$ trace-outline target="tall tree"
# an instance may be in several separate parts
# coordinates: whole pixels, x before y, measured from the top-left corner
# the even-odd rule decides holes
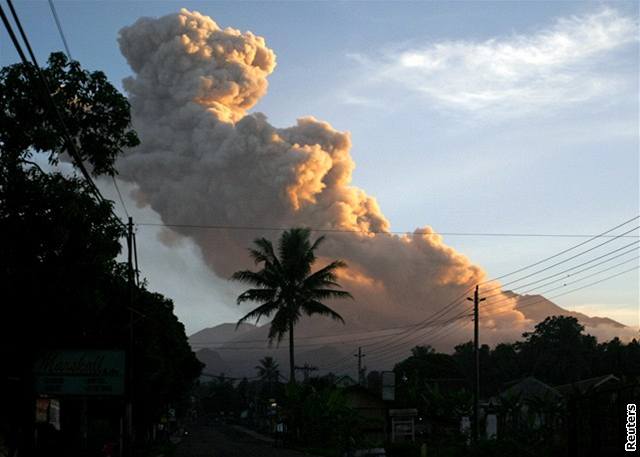
[[[310,239],[310,229],[294,228],[283,232],[278,242],[278,254],[270,241],[262,237],[254,241],[255,248],[248,249],[256,264],[263,264],[259,271],[244,270],[234,273],[231,278],[254,286],[238,296],[237,303],[256,302],[261,304],[238,321],[238,325],[250,319],[273,316],[268,336],[270,343],[276,338],[279,343],[288,332],[289,342],[290,382],[295,382],[294,340],[294,327],[303,314],[310,315],[316,314],[327,316],[344,323],[343,317],[321,302],[328,299],[353,298],[349,292],[336,289],[341,287],[337,282],[336,270],[347,267],[343,261],[337,259],[313,273],[312,266],[317,259],[316,251],[325,237],[320,237],[312,243]]]
[[[525,341],[516,343],[516,346],[523,364],[529,368],[529,374],[535,376],[548,383],[559,384],[571,382],[592,376],[592,361],[597,343],[595,337],[584,333],[584,328],[575,317],[565,316],[549,316],[543,321],[537,324],[533,332],[527,332],[523,334]]]
[[[0,286],[3,294],[0,309],[0,405],[0,434],[6,423],[12,424],[11,439],[20,442],[20,455],[32,455],[34,386],[32,368],[33,360],[44,351],[61,348],[100,349],[107,348],[120,349],[129,348],[130,310],[127,306],[130,294],[125,265],[117,263],[124,227],[112,215],[112,202],[97,199],[87,182],[70,174],[40,166],[46,159],[53,166],[63,157],[67,147],[59,120],[48,103],[33,66],[20,64],[0,69],[0,187]],[[124,148],[135,146],[138,140],[130,125],[129,104],[101,72],[85,72],[77,62],[68,62],[63,54],[52,54],[42,71],[70,136],[75,139],[80,156],[95,176],[116,174],[115,161]],[[186,404],[185,393],[202,368],[188,345],[183,326],[173,313],[173,304],[163,296],[150,292],[142,285],[134,289],[135,309],[139,313],[134,325],[133,353],[136,364],[136,379],[133,387],[138,427],[155,423],[168,403],[178,406]],[[74,455],[73,450],[65,449],[64,455]],[[75,447],[76,440],[70,439],[68,444]]]
[[[278,383],[279,378],[280,374],[278,364],[273,357],[267,356],[259,361],[259,365],[255,367],[257,371],[259,377],[262,382],[266,384],[267,392],[269,396],[273,395],[274,386]]]
[[[278,381],[279,375],[279,368],[278,364],[273,357],[267,356],[259,361],[260,365],[256,366],[257,373],[259,378],[263,381],[269,383],[274,383]]]

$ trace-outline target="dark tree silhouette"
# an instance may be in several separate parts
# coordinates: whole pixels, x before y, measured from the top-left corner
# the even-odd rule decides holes
[[[67,148],[60,122],[46,99],[32,66],[17,64],[0,70],[0,196],[0,286],[3,296],[0,312],[0,357],[3,367],[0,378],[0,430],[8,420],[21,430],[20,454],[29,455],[32,442],[34,385],[32,371],[34,359],[45,350],[62,349],[129,349],[130,291],[127,282],[126,266],[117,262],[124,227],[112,216],[112,202],[97,199],[85,181],[55,168],[41,167],[43,160],[54,166],[63,158]],[[69,133],[75,140],[81,157],[95,176],[116,174],[115,160],[125,147],[135,146],[138,142],[135,132],[130,129],[129,103],[106,79],[103,73],[83,71],[77,62],[68,62],[63,54],[52,54],[43,72]],[[138,414],[134,416],[137,424],[145,426],[156,421],[167,403],[179,405],[185,391],[199,374],[201,366],[188,345],[183,326],[174,315],[172,301],[149,291],[143,285],[134,289],[136,316],[134,331],[134,357],[136,361],[135,400]]]
[[[269,384],[278,382],[279,374],[279,368],[278,364],[273,357],[267,356],[259,361],[260,365],[256,366],[257,373],[260,380],[264,382]]]
[[[551,316],[536,325],[534,331],[522,334],[526,341],[517,343],[517,349],[525,366],[529,367],[529,374],[535,376],[548,383],[555,384],[575,381],[592,375],[592,365],[591,360],[597,344],[595,337],[583,334],[584,328],[575,317],[561,316]]]
[[[308,315],[319,314],[344,322],[341,316],[322,302],[327,299],[352,298],[348,292],[335,289],[341,287],[336,281],[336,270],[347,266],[342,260],[336,260],[312,273],[312,267],[316,259],[316,251],[325,237],[320,237],[314,242],[310,242],[310,230],[302,228],[294,228],[284,232],[279,239],[277,256],[271,241],[261,237],[254,241],[255,247],[248,249],[256,264],[264,264],[260,271],[245,270],[234,273],[232,279],[256,286],[242,293],[237,299],[237,303],[256,302],[261,304],[238,321],[238,325],[247,320],[273,316],[268,337],[271,343],[275,338],[279,343],[285,334],[289,334],[290,383],[295,381],[294,340],[294,327],[303,314]]]

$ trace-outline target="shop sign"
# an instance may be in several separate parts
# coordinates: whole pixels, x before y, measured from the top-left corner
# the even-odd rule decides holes
[[[112,396],[124,394],[125,360],[125,351],[105,350],[66,350],[64,351],[51,351],[43,355],[34,365],[35,385],[37,393],[43,395]]]

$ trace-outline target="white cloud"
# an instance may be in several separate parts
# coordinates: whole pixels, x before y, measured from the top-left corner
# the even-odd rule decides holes
[[[384,103],[379,100],[375,98],[355,95],[350,93],[346,93],[341,95],[340,100],[341,98],[342,103],[349,105],[365,107],[372,107],[376,108],[385,107]]]
[[[611,66],[611,53],[637,40],[638,24],[636,20],[611,9],[605,9],[595,14],[558,19],[552,26],[527,35],[520,34],[478,42],[470,41],[440,41],[421,46],[398,50],[379,59],[358,55],[356,61],[368,67],[375,81],[382,83],[393,82],[442,106],[465,111],[496,109],[512,114],[586,101],[607,94],[617,93],[625,84],[625,76]]]

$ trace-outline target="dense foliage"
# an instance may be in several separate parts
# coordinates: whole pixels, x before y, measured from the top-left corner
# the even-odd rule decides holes
[[[520,398],[520,396],[498,396],[517,381],[532,377],[550,386],[555,387],[590,378],[612,374],[618,377],[624,385],[637,385],[640,374],[640,342],[634,339],[625,344],[617,338],[599,344],[594,336],[585,334],[583,326],[573,317],[561,316],[550,316],[535,326],[534,330],[523,334],[523,339],[514,343],[501,343],[492,348],[483,344],[480,349],[480,376],[481,400],[491,399],[502,422],[500,440],[481,443],[474,455],[554,455],[558,452],[564,452],[567,442],[566,423],[579,419],[567,413],[569,399],[548,397]],[[425,437],[432,448],[442,449],[443,455],[470,455],[469,450],[458,445],[466,440],[460,433],[460,418],[472,415],[472,397],[475,368],[475,359],[472,341],[455,346],[453,355],[438,353],[428,346],[419,346],[413,349],[411,356],[395,365],[397,384],[397,404],[406,407],[416,407],[425,424]],[[379,389],[379,373],[369,373],[370,385]],[[524,419],[520,417],[524,404],[527,412]],[[585,403],[594,409],[594,402],[588,399]],[[406,455],[419,455],[414,448]],[[545,421],[539,422],[539,417],[547,417]],[[582,414],[593,416],[593,411]]]
[[[137,414],[133,417],[140,427],[156,421],[167,405],[179,403],[200,371],[200,365],[187,343],[183,325],[174,317],[172,301],[141,286],[130,287],[125,266],[117,262],[126,228],[112,216],[112,202],[96,200],[87,182],[54,166],[65,158],[66,146],[57,115],[45,99],[42,86],[33,67],[18,64],[0,70],[0,192],[0,287],[3,297],[0,313],[0,355],[2,359],[0,425],[4,428],[21,420],[24,439],[32,425],[34,396],[32,377],[33,362],[42,352],[53,349],[129,349],[133,335],[135,371],[134,397]],[[69,132],[77,142],[82,159],[89,163],[94,175],[115,174],[115,160],[124,147],[136,146],[138,140],[130,125],[128,101],[110,85],[102,73],[83,71],[77,62],[68,62],[62,54],[53,54],[42,72]]]
[[[342,317],[322,302],[328,299],[352,298],[348,292],[341,290],[337,280],[336,271],[347,266],[342,260],[336,260],[314,272],[312,268],[317,258],[316,251],[325,238],[321,236],[312,243],[310,239],[310,229],[294,228],[283,232],[278,242],[277,253],[270,241],[262,237],[254,241],[255,247],[248,249],[256,264],[263,264],[262,268],[258,271],[245,270],[234,273],[232,279],[249,284],[255,287],[244,291],[237,299],[238,304],[246,302],[255,302],[261,304],[238,321],[238,325],[247,320],[273,316],[270,325],[269,340],[281,341],[285,334],[289,334],[290,381],[295,382],[294,339],[294,327],[303,315],[322,315],[343,322]]]
[[[439,353],[429,346],[415,346],[409,357],[396,364],[396,399],[385,404],[389,408],[414,408],[418,410],[416,443],[384,443],[389,456],[419,456],[421,443],[427,443],[428,455],[443,456],[458,456],[565,455],[567,442],[567,402],[545,397],[524,399],[517,397],[496,397],[515,381],[532,376],[552,386],[601,375],[615,374],[627,385],[640,375],[640,345],[636,339],[624,344],[617,338],[599,344],[573,317],[552,316],[539,323],[517,343],[500,343],[493,348],[483,345],[481,352],[482,400],[493,398],[494,412],[501,417],[499,440],[483,440],[473,450],[468,444],[468,438],[460,430],[461,417],[473,414],[472,392],[474,367],[473,346],[470,342],[458,345],[452,354]],[[256,367],[256,376],[250,380],[235,380],[221,376],[199,387],[198,396],[203,414],[229,421],[236,421],[265,433],[272,433],[276,422],[283,420],[288,424],[289,444],[306,449],[317,455],[341,455],[349,449],[383,445],[380,440],[374,442],[367,435],[368,422],[363,413],[347,401],[351,387],[337,387],[335,374],[309,378],[300,384],[286,385],[279,380],[277,362],[266,356]],[[373,371],[368,374],[366,388],[373,399],[381,397],[381,372]],[[585,417],[600,409],[582,411]],[[523,404],[527,413],[520,418]],[[541,423],[536,416],[549,418]],[[610,408],[608,402],[601,408]]]
[[[41,78],[34,66],[19,64],[0,69],[0,101],[3,108],[0,129],[0,142],[4,159],[24,160],[39,152],[46,154],[49,161],[55,165],[68,150],[60,120],[61,117],[68,134],[76,141],[81,159],[90,163],[95,175],[106,174],[116,174],[115,161],[124,148],[136,146],[139,142],[137,135],[131,128],[130,107],[127,99],[108,82],[105,74],[99,71],[91,72],[83,70],[77,61],[68,61],[63,53],[52,53],[48,61],[48,65],[42,68]],[[50,94],[55,106],[51,104],[46,92]]]
[[[564,316],[551,316],[536,325],[534,331],[523,334],[523,340],[513,343],[501,343],[491,349],[486,345],[481,345],[480,352],[481,393],[484,397],[494,395],[508,382],[528,376],[532,376],[552,386],[570,383],[578,380],[607,374],[624,375],[640,375],[640,343],[636,338],[626,344],[616,337],[609,341],[598,343],[595,337],[584,333],[584,327],[580,325],[576,318]],[[473,377],[474,363],[472,342],[468,342],[455,347],[453,357],[471,387]]]

